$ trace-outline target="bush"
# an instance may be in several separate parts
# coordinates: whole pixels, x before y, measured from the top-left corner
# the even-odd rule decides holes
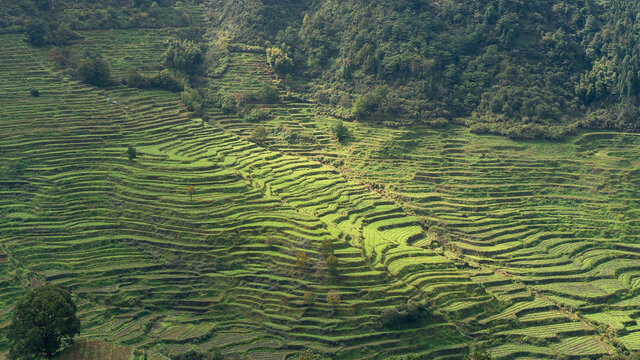
[[[258,122],[270,119],[272,115],[269,111],[261,109],[255,108],[249,112],[249,113],[244,116],[244,119],[249,122]]]
[[[254,99],[259,102],[267,104],[274,104],[280,102],[280,95],[278,90],[275,86],[271,85],[265,85],[256,92]]]
[[[62,22],[55,31],[55,43],[60,46],[68,45],[72,40],[82,39],[82,37],[76,33],[72,31],[68,24]]]
[[[335,290],[330,290],[327,294],[326,300],[329,305],[333,307],[338,307],[341,301],[340,294]]]
[[[338,274],[338,265],[339,263],[337,257],[333,255],[329,255],[325,261],[327,269],[330,274],[334,276]]]
[[[236,110],[236,103],[233,97],[229,96],[223,96],[220,101],[220,107],[223,112],[223,113],[228,114],[234,113]]]
[[[266,49],[267,59],[269,64],[276,73],[282,75],[290,73],[293,71],[293,61],[286,52],[281,49],[276,47]]]
[[[304,350],[306,351],[302,351],[297,357],[296,360],[317,360],[320,358],[315,354],[314,354],[312,350]]]
[[[343,144],[344,142],[350,138],[350,133],[348,128],[341,122],[340,122],[332,128],[332,132],[334,136],[335,136],[339,143]]]
[[[45,21],[41,19],[36,18],[28,22],[25,28],[25,32],[27,36],[27,41],[33,45],[40,47],[49,44],[51,41],[51,30],[49,24]]]
[[[48,54],[48,61],[53,62],[55,62],[61,65],[63,65],[67,63],[67,59],[64,55],[60,49],[61,48],[53,47],[55,48],[51,48]]]
[[[329,255],[333,254],[334,250],[333,241],[329,238],[325,238],[324,240],[323,238],[320,248],[320,250],[323,255]]]
[[[203,98],[198,91],[192,89],[183,92],[181,98],[182,96],[182,101],[189,111],[193,112],[197,116],[201,116],[203,113],[203,108],[204,102]]]
[[[107,63],[99,56],[89,55],[81,60],[77,70],[78,70],[78,74],[83,81],[94,85],[103,87],[111,84],[112,82],[110,69]]]
[[[287,130],[284,135],[285,140],[290,144],[301,144],[299,143],[308,144],[312,144],[316,143],[316,138],[311,133],[304,131]]]
[[[258,126],[251,132],[250,139],[250,140],[256,143],[261,144],[265,142],[268,138],[267,132],[265,127],[263,126]]]
[[[190,40],[186,40],[172,39],[167,49],[163,55],[165,65],[169,68],[192,74],[196,72],[204,60],[204,54],[202,48],[196,43]]]
[[[142,75],[134,68],[129,68],[125,75],[125,82],[127,86],[134,88],[146,89],[151,87],[150,80],[146,77]]]
[[[152,88],[174,92],[179,92],[184,90],[184,84],[178,79],[170,72],[168,70],[164,70],[152,76],[145,76],[141,74],[134,68],[128,68],[124,81],[126,85],[133,88],[146,89]]]
[[[390,90],[385,86],[381,86],[374,91],[363,95],[357,98],[352,107],[352,112],[354,117],[359,120],[372,115],[380,110],[386,111],[390,111],[394,106],[385,101]],[[383,109],[379,109],[384,102],[385,105]]]
[[[150,84],[152,88],[162,89],[173,92],[179,92],[184,90],[184,86],[183,83],[167,70],[163,70],[154,76],[150,78]]]
[[[315,301],[313,292],[309,291],[305,291],[302,298],[304,304],[308,306],[309,306],[313,305]]]
[[[32,89],[34,88],[30,89],[30,93],[32,97],[39,97],[40,95],[40,93],[38,89]]]
[[[304,268],[306,265],[308,261],[308,257],[306,253],[302,251],[298,251],[296,254],[296,267],[300,268]]]
[[[406,304],[393,308],[387,308],[382,311],[380,315],[380,322],[382,326],[387,327],[401,326],[402,325],[415,322],[430,314],[425,303],[417,303],[411,300]]]
[[[427,122],[427,125],[432,128],[445,128],[449,125],[449,121],[445,118],[438,118],[434,120],[432,120]]]
[[[469,360],[490,360],[492,359],[488,352],[485,350],[478,350],[476,349],[469,354],[467,358]]]

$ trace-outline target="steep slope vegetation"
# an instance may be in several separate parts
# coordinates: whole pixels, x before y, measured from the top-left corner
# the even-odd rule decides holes
[[[310,92],[319,103],[350,109],[353,103],[356,117],[394,124],[409,123],[444,123],[436,119],[459,120],[479,133],[491,132],[516,137],[537,137],[560,138],[580,126],[638,130],[637,96],[640,91],[636,38],[638,6],[634,1],[488,1],[353,1],[316,1],[292,23],[286,23],[293,16],[280,17],[280,11],[294,11],[284,2],[270,2],[260,7],[267,15],[249,17],[236,2],[215,1],[210,4],[216,10],[234,8],[233,16],[251,19],[253,28],[262,25],[262,31],[253,31],[251,38],[238,28],[235,38],[260,46],[273,44],[291,58],[294,78],[311,80]],[[374,96],[355,99],[385,85],[391,86]],[[262,17],[283,19],[279,22],[259,22]]]

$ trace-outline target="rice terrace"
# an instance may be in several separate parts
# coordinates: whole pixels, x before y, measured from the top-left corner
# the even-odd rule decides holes
[[[640,4],[630,0],[535,1],[247,0],[0,0],[0,359],[137,360],[484,359],[640,360]]]

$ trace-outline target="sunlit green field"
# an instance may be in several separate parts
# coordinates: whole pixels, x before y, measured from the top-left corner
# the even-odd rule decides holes
[[[353,137],[339,145],[330,130],[340,120],[317,114],[312,104],[296,101],[263,106],[275,116],[263,124],[270,134],[264,148],[246,140],[255,124],[210,108],[206,121],[190,116],[180,102],[180,94],[118,87],[99,89],[76,82],[47,60],[47,51],[29,48],[18,35],[0,35],[0,91],[0,284],[0,328],[8,325],[12,307],[29,286],[48,281],[71,289],[79,306],[84,340],[95,341],[72,349],[68,359],[92,359],[96,347],[129,354],[135,349],[167,354],[197,348],[257,359],[293,358],[306,347],[335,359],[378,358],[414,354],[430,359],[462,359],[474,343],[488,347],[497,359],[599,356],[623,348],[639,350],[640,257],[640,135],[586,131],[564,142],[514,141],[498,137],[473,135],[462,127],[395,129],[346,122]],[[159,66],[163,43],[170,30],[85,32],[75,49],[100,51],[118,77],[130,66],[152,69]],[[230,93],[249,93],[275,80],[262,55],[234,53],[223,77],[209,80],[211,87]],[[429,301],[432,316],[408,327],[388,328],[379,325],[380,311],[406,303],[408,299]],[[339,261],[337,276],[327,273],[320,243],[329,240]],[[139,156],[132,162],[126,157],[127,145],[136,146]],[[326,301],[329,290],[341,294],[338,306]],[[39,88],[41,97],[29,97],[29,88]],[[304,264],[296,264],[299,252],[306,254]],[[311,293],[312,303],[303,301],[305,292]],[[194,186],[193,200],[186,190]]]

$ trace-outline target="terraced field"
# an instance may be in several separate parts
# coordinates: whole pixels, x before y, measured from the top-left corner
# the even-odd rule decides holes
[[[640,134],[585,132],[565,142],[516,141],[490,136],[476,136],[461,128],[434,130],[423,128],[392,130],[364,124],[346,123],[353,137],[343,146],[331,137],[330,127],[340,120],[318,115],[311,104],[286,102],[276,106],[268,106],[276,116],[264,124],[271,132],[269,146],[282,152],[310,157],[330,165],[342,174],[395,201],[406,213],[415,216],[425,232],[425,237],[399,237],[398,243],[411,252],[397,254],[375,242],[364,250],[372,260],[384,264],[388,271],[422,290],[448,319],[463,322],[465,334],[492,348],[495,358],[535,357],[550,358],[560,355],[579,358],[599,355],[622,349],[638,350],[636,314],[638,295],[638,236],[640,232]],[[458,270],[447,269],[431,278],[432,285],[420,279],[424,272],[418,267],[429,260],[410,257],[418,249],[427,249],[448,258],[457,265]],[[220,119],[219,126],[242,136],[248,135],[256,124]],[[312,141],[291,143],[291,132],[303,134]],[[237,62],[256,63],[258,55],[249,61],[243,53],[235,58]],[[401,266],[384,263],[390,259],[401,260]],[[228,74],[255,79],[252,75]],[[391,238],[400,231],[392,230],[389,234]]]
[[[11,307],[29,286],[48,281],[70,288],[79,302],[88,352],[97,341],[107,341],[167,354],[185,351],[195,347],[259,359],[292,358],[305,347],[335,358],[388,358],[393,355],[420,354],[425,358],[462,359],[473,341],[490,348],[494,358],[593,358],[625,348],[640,351],[638,237],[640,230],[640,135],[585,132],[565,143],[518,142],[496,137],[470,135],[465,128],[395,130],[348,122],[353,138],[343,146],[332,139],[330,127],[339,120],[316,114],[313,104],[291,101],[261,107],[272,111],[274,119],[264,122],[270,133],[264,148],[245,140],[256,125],[210,108],[207,123],[189,116],[176,94],[120,88],[98,89],[77,83],[46,61],[46,52],[27,47],[18,35],[0,35],[0,88],[0,168],[0,328],[7,325]],[[163,42],[172,31],[167,30],[86,32],[78,50],[103,44],[103,54],[117,75],[129,66],[152,69],[158,65]],[[229,93],[249,93],[274,80],[262,55],[237,53],[231,55],[229,71],[210,85]],[[381,310],[406,303],[407,299],[428,300],[434,314],[427,320],[406,328],[386,328],[378,325]],[[338,275],[328,274],[321,244],[329,240],[339,261]],[[140,156],[132,162],[125,157],[128,144],[136,147]],[[340,296],[339,304],[328,304],[327,293],[336,291]],[[29,97],[31,86],[40,89],[40,98]],[[127,51],[143,43],[149,47],[138,53]],[[186,191],[194,186],[193,199]]]
[[[148,348],[163,353],[183,352],[195,346],[258,359],[282,358],[306,348],[347,358],[386,357],[392,354],[423,353],[431,357],[447,357],[464,352],[466,339],[456,325],[437,315],[411,328],[388,329],[378,326],[380,310],[425,297],[417,288],[393,276],[363,256],[362,248],[349,243],[388,243],[390,247],[422,234],[415,217],[406,216],[397,205],[357,183],[348,181],[333,170],[307,158],[270,151],[188,116],[174,93],[134,90],[122,87],[99,90],[73,81],[46,62],[46,52],[29,49],[17,35],[3,35],[1,41],[6,44],[0,66],[3,86],[1,150],[3,154],[1,220],[3,305],[2,326],[7,325],[12,304],[32,285],[46,281],[72,289],[79,303],[85,339],[108,341]],[[327,274],[319,244],[327,240],[332,241],[339,264],[337,277]],[[451,261],[428,250],[421,249],[413,256],[421,256],[439,269],[452,265]],[[403,237],[391,239],[382,228],[388,218],[403,218],[393,226]],[[140,153],[136,161],[128,161],[125,148],[132,143]],[[340,294],[340,304],[328,304],[327,295],[331,291]],[[38,87],[41,97],[28,97],[30,87]],[[311,293],[312,305],[302,301],[305,292]],[[192,200],[186,191],[190,185],[196,189]],[[298,252],[307,255],[302,265],[297,260]]]

